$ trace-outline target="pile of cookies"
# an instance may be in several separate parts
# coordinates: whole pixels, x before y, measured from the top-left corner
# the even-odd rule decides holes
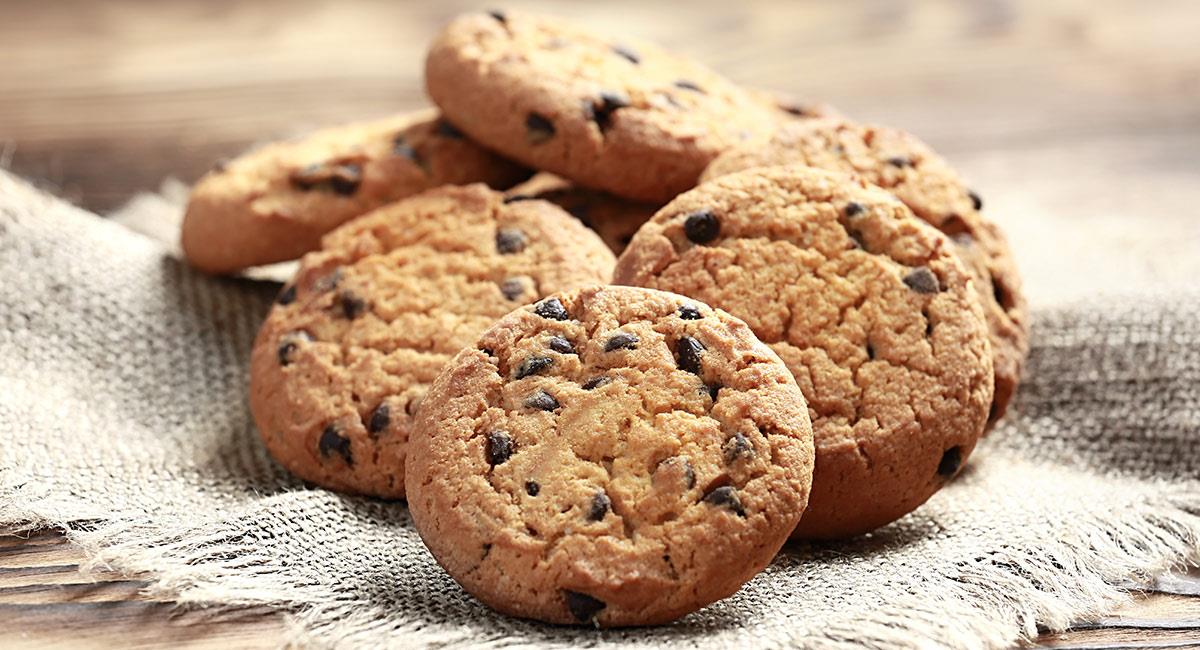
[[[1027,330],[1019,279],[1001,230],[981,215],[982,201],[938,155],[906,132],[849,121],[828,108],[795,106],[768,92],[744,88],[693,62],[647,43],[609,39],[546,17],[494,12],[459,16],[436,38],[426,59],[427,89],[438,110],[341,127],[253,151],[212,171],[194,187],[181,237],[187,258],[201,270],[220,274],[303,256],[257,336],[251,366],[250,405],[271,455],[295,475],[324,488],[408,502],[416,528],[436,559],[465,589],[498,611],[551,622],[616,626],[667,622],[732,593],[769,563],[788,538],[837,539],[866,533],[913,511],[959,472],[980,437],[1001,417],[1016,387],[1026,350]]]

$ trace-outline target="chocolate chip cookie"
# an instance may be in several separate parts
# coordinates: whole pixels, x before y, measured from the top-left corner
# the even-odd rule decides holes
[[[500,612],[552,622],[605,626],[656,624],[669,621],[733,593],[768,563],[789,535],[807,500],[813,457],[810,425],[803,397],[782,361],[739,320],[682,295],[627,287],[596,287],[558,294],[505,316],[451,361],[430,390],[412,438],[407,480],[409,506],[416,528],[438,562],[469,592]]]
[[[259,333],[252,354],[250,400],[254,419],[270,453],[289,470],[312,483],[338,490],[392,498],[404,496],[404,464],[411,425],[426,390],[448,360],[500,316],[551,293],[572,287],[609,281],[614,257],[596,235],[559,208],[545,201],[506,203],[502,194],[477,184],[437,189],[382,207],[327,234],[320,250],[304,256],[294,281],[285,287]]]
[[[536,199],[548,200],[566,210],[599,235],[615,254],[620,254],[641,225],[647,221],[661,206],[627,200],[604,192],[582,188],[548,172],[539,172],[527,181],[510,189],[507,194],[510,201]]]
[[[989,324],[995,373],[995,394],[988,425],[994,424],[1004,413],[1018,385],[1028,346],[1028,319],[1019,273],[1006,239],[998,227],[981,214],[982,198],[967,187],[945,160],[912,135],[896,129],[857,124],[841,119],[820,119],[793,123],[778,130],[767,144],[731,150],[717,158],[704,173],[704,179],[763,165],[800,164],[829,170],[857,173],[869,182],[890,191],[922,219],[950,236],[958,255],[974,278],[975,288]]]
[[[441,185],[483,182],[502,189],[529,175],[524,169],[477,146],[432,109],[370,122],[358,123],[322,130],[298,140],[267,145],[215,168],[197,183],[190,197],[182,229],[182,248],[191,265],[211,273],[231,273],[249,267],[293,259],[318,247],[321,236],[343,222],[386,203]]]
[[[891,194],[856,177],[798,166],[753,169],[716,178],[675,199],[640,229],[618,261],[614,282],[679,292],[738,316],[786,362],[808,401],[817,451],[812,498],[795,534],[807,538],[839,538],[866,532],[895,520],[920,505],[959,471],[983,431],[993,394],[992,359],[986,322],[970,277],[945,235],[917,218]]]
[[[775,123],[786,116],[802,115],[809,108],[782,107],[776,98],[742,89],[704,66],[630,37],[608,38],[562,22],[521,12],[465,14],[451,22],[432,44],[425,66],[428,94],[453,122],[486,146],[537,169],[553,172],[581,185],[635,200],[662,204],[693,185],[710,160],[733,145],[769,135]]]

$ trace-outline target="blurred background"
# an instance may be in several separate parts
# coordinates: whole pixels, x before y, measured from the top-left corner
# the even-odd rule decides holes
[[[950,158],[984,195],[987,213],[1007,228],[1026,274],[1056,276],[1055,288],[1029,287],[1034,302],[1122,282],[1132,274],[1186,280],[1172,258],[1200,258],[1200,220],[1193,211],[1200,194],[1200,3],[1194,0],[1148,2],[1099,0],[845,1],[539,2],[435,2],[291,0],[0,1],[0,165],[96,212],[112,211],[139,191],[156,190],[168,176],[190,183],[214,163],[253,144],[336,123],[374,117],[426,105],[421,75],[425,47],[441,25],[458,12],[494,7],[558,14],[612,35],[635,34],[693,56],[740,83],[785,91],[800,99],[825,101],[860,121],[881,122],[913,131]],[[1128,246],[1156,251],[1162,268],[1121,260]],[[1101,242],[1081,247],[1069,264],[1062,255],[1084,231]]]

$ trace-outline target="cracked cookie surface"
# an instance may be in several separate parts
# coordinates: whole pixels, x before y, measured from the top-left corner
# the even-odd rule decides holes
[[[342,223],[382,205],[442,185],[481,182],[500,188],[511,186],[529,174],[523,168],[481,148],[430,109],[409,114],[324,129],[298,139],[266,145],[220,165],[198,181],[191,194],[183,223],[181,243],[190,264],[211,273],[228,273],[259,265],[294,259],[318,247],[322,236]]]
[[[720,152],[736,144],[768,136],[777,121],[807,117],[822,112],[820,105],[804,106],[782,103],[767,93],[744,90],[706,67],[646,42],[601,36],[568,24],[528,14],[493,12],[463,15],[451,22],[432,44],[426,62],[426,86],[431,98],[457,126],[485,145],[534,168],[553,172],[581,185],[639,201],[662,204],[693,185],[708,162]]]
[[[595,235],[559,208],[545,201],[504,202],[503,194],[478,185],[439,188],[381,208],[327,234],[320,250],[306,255],[294,280],[284,288],[260,331],[252,353],[250,394],[252,414],[270,454],[295,475],[327,488],[390,498],[404,497],[404,468],[409,434],[423,396],[446,362],[497,318],[557,290],[609,281],[614,256]]]
[[[808,401],[817,451],[812,497],[795,535],[807,538],[838,538],[862,533],[888,523],[916,508],[957,473],[983,431],[992,397],[992,361],[987,329],[970,277],[944,234],[918,219],[892,195],[851,176],[798,166],[753,169],[717,178],[675,199],[643,226],[618,261],[613,282],[680,292],[741,317],[788,365]]]
[[[412,439],[408,477],[408,500],[414,523],[436,559],[466,590],[500,612],[552,622],[617,626],[667,622],[730,594],[769,563],[791,531],[808,498],[813,458],[811,430],[804,399],[786,367],[741,321],[690,298],[632,287],[593,287],[560,294],[507,315],[456,356],[430,390]]]
[[[532,198],[547,200],[561,207],[597,233],[615,254],[620,254],[628,244],[640,226],[650,219],[661,206],[628,200],[603,192],[581,187],[547,172],[538,172],[529,180],[511,188],[507,193],[509,200],[521,200]]]
[[[950,236],[958,255],[972,275],[978,297],[988,322],[993,354],[995,393],[988,425],[994,425],[1003,415],[1017,387],[1028,350],[1028,320],[1020,276],[1011,251],[1000,228],[981,214],[983,202],[978,194],[969,189],[947,162],[921,141],[904,131],[880,126],[858,124],[841,119],[817,119],[791,123],[778,130],[767,143],[730,150],[713,161],[703,174],[702,181],[754,167],[794,164],[858,174],[867,181],[892,193],[913,211],[915,215]]]

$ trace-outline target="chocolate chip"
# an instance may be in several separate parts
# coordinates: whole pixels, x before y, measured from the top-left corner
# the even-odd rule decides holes
[[[562,591],[567,608],[578,622],[591,622],[599,612],[606,608],[605,602],[586,594],[564,589]]]
[[[712,401],[716,403],[718,396],[719,392],[723,387],[721,384],[717,383],[706,386],[706,390]]]
[[[527,139],[532,144],[541,144],[552,138],[555,134],[555,128],[552,122],[547,118],[537,113],[530,113],[526,118]]]
[[[700,86],[693,82],[688,80],[681,80],[674,81],[674,85],[679,88],[704,94],[705,92]]]
[[[918,293],[927,294],[937,293],[940,289],[938,280],[931,270],[925,266],[915,268],[903,278],[904,284]]]
[[[525,284],[520,278],[509,278],[500,283],[500,289],[505,298],[511,301],[515,301],[525,293]]]
[[[703,316],[697,307],[690,305],[682,305],[678,311],[679,317],[684,320],[698,320],[703,318]]]
[[[733,436],[727,439],[723,446],[724,459],[727,464],[731,464],[741,458],[752,458],[755,452],[751,443],[741,432],[736,432]]]
[[[605,344],[604,349],[605,352],[611,352],[620,349],[627,349],[632,350],[637,349],[637,344],[640,339],[635,335],[630,333],[620,332],[610,337]]]
[[[285,335],[277,351],[278,360],[281,366],[288,366],[293,360],[293,354],[299,347],[300,343],[312,340],[312,336],[305,331],[298,331]]]
[[[340,267],[333,270],[333,271],[315,281],[313,287],[314,291],[321,292],[329,291],[337,287],[340,283],[342,276],[342,271]]]
[[[514,373],[514,379],[521,379],[534,374],[550,366],[555,362],[551,357],[533,356],[526,358],[517,368]]]
[[[494,431],[487,434],[486,447],[486,453],[489,464],[493,467],[504,463],[510,458],[514,450],[514,442],[506,431]]]
[[[675,347],[677,362],[679,369],[698,375],[702,372],[701,356],[706,347],[695,338],[688,336],[684,336],[677,341]]]
[[[610,92],[601,92],[598,99],[594,100],[590,99],[584,101],[583,106],[585,118],[595,122],[602,132],[610,126],[612,115],[616,110],[630,106],[628,98],[622,94]]]
[[[720,233],[720,222],[713,212],[709,210],[701,210],[687,215],[684,224],[684,232],[688,239],[694,243],[701,244],[710,242],[718,237]]]
[[[707,503],[714,506],[727,508],[739,516],[745,517],[745,512],[735,489],[731,486],[721,486],[713,490],[704,496],[702,500]]]
[[[981,196],[973,190],[969,190],[968,195],[972,202],[973,208],[977,211],[981,211],[983,203]]]
[[[371,414],[367,423],[367,429],[368,433],[375,435],[385,430],[390,425],[390,408],[387,403],[380,403]]]
[[[456,127],[444,119],[441,119],[437,121],[434,129],[436,134],[442,137],[458,140],[464,137],[462,132]]]
[[[278,295],[275,302],[280,305],[288,305],[295,301],[297,294],[296,286],[293,284],[284,287]]]
[[[610,377],[601,375],[590,379],[581,385],[584,390],[591,390],[606,385],[612,381]]]
[[[503,204],[508,204],[526,201],[539,200],[540,197],[531,195],[519,194],[503,197]]]
[[[902,168],[905,167],[912,167],[913,163],[910,158],[902,156],[895,156],[887,159],[886,162],[891,165]]]
[[[507,18],[506,14],[502,11],[498,10],[489,10],[487,13],[488,15],[502,24],[507,24]]]
[[[588,516],[589,521],[601,521],[609,511],[611,507],[611,501],[607,494],[603,491],[599,491],[594,494]]]
[[[550,339],[547,346],[554,351],[563,354],[575,354],[576,351],[570,341],[561,337],[555,336]]]
[[[336,424],[330,424],[323,430],[318,443],[318,451],[323,458],[335,453],[342,457],[349,466],[353,464],[350,439],[342,435],[340,430]]]
[[[611,48],[612,52],[634,64],[640,64],[640,57],[636,52],[629,48],[622,46],[612,46]]]
[[[556,398],[543,390],[539,390],[526,398],[524,402],[524,406],[531,409],[545,411],[553,411],[559,408],[560,404]]]
[[[687,489],[692,489],[695,485],[696,479],[694,470],[690,462],[686,457],[680,456],[675,456],[662,460],[656,467],[652,479],[660,476],[660,471],[662,476],[668,476],[673,473],[681,474]]]
[[[366,310],[366,302],[354,293],[348,290],[343,290],[339,295],[339,300],[342,312],[347,319],[354,320]]]
[[[848,202],[843,209],[843,214],[847,217],[853,217],[860,214],[865,211],[865,207],[861,204],[857,202]]]
[[[539,303],[535,306],[534,311],[537,315],[547,319],[563,321],[568,320],[569,316],[564,306],[558,298],[551,297]]]
[[[524,232],[519,229],[513,228],[499,228],[495,237],[495,242],[498,253],[503,254],[513,254],[521,252],[527,245],[528,239]]]
[[[407,143],[403,134],[396,136],[393,143],[393,153],[398,156],[405,158],[420,166],[424,167],[425,163],[421,158],[416,149]]]
[[[540,492],[540,485],[536,481],[530,480],[525,481],[525,489],[528,495],[536,497]]]
[[[777,104],[779,109],[791,115],[798,117],[816,117],[818,113],[810,106],[799,103],[781,101]]]
[[[323,189],[329,189],[338,194],[345,195],[353,194],[358,188],[362,179],[361,167],[357,164],[351,163],[344,164],[316,163],[295,172],[290,176],[291,183],[300,190]]]
[[[937,469],[938,476],[946,477],[950,477],[957,473],[961,466],[962,458],[960,447],[956,446],[948,449],[944,452]]]

